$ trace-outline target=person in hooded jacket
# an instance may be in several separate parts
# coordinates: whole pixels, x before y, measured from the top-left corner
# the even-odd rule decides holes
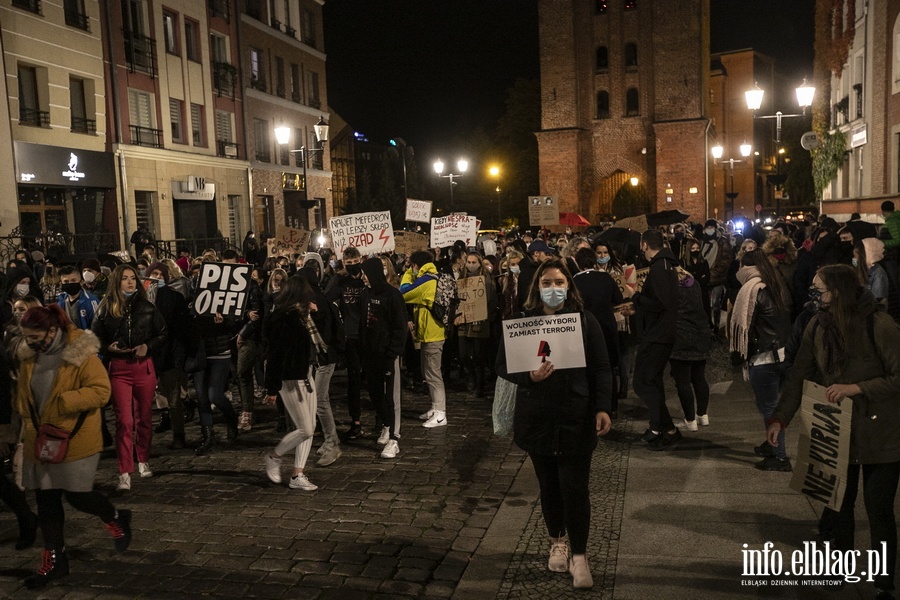
[[[698,431],[698,425],[709,426],[708,409],[710,392],[705,373],[706,362],[712,349],[713,336],[706,325],[707,321],[703,303],[703,288],[693,277],[689,271],[680,269],[677,271],[678,281],[678,319],[676,327],[677,335],[669,360],[671,371],[684,415],[683,422],[678,424],[679,428],[694,432]]]
[[[407,332],[407,314],[403,296],[399,291],[388,284],[384,274],[384,266],[379,258],[370,258],[362,263],[362,279],[366,286],[360,298],[362,311],[359,334],[363,367],[368,391],[383,427],[377,442],[385,447],[381,453],[381,458],[394,458],[399,454],[400,410],[400,379],[399,358],[404,349]]]
[[[4,327],[9,324],[12,319],[13,306],[16,301],[26,296],[33,296],[37,298],[44,298],[43,294],[33,273],[22,263],[12,268],[7,271],[3,297],[5,301],[0,307],[0,322]]]
[[[700,246],[701,255],[709,265],[710,273],[709,281],[710,301],[712,324],[714,330],[718,330],[719,319],[725,292],[726,276],[733,257],[731,245],[727,237],[718,230],[718,222],[714,219],[710,219],[705,224],[700,237]]]
[[[466,384],[468,391],[475,391],[477,397],[483,397],[485,393],[485,357],[491,333],[491,326],[496,316],[498,308],[498,303],[496,287],[490,273],[483,267],[481,255],[477,252],[473,251],[467,253],[464,272],[460,275],[460,279],[483,276],[485,284],[485,296],[487,308],[487,320],[468,323],[464,323],[461,315],[456,316],[454,323],[457,327],[457,333],[461,365],[467,379]]]
[[[820,267],[835,264],[841,263],[841,252],[839,235],[830,230],[821,227],[814,230],[808,241],[804,245],[804,251],[798,252],[793,284],[791,288],[793,296],[793,310],[792,314],[797,315],[802,311],[804,305],[808,299],[808,292],[815,274]]]
[[[872,296],[860,283],[853,269],[845,264],[822,267],[815,275],[811,292],[816,312],[803,334],[800,346],[777,405],[768,421],[767,442],[775,448],[783,444],[782,435],[800,409],[805,379],[826,387],[826,401],[839,405],[846,397],[853,400],[850,435],[850,461],[846,475],[846,489],[840,511],[825,510],[820,523],[820,531],[826,540],[833,540],[837,549],[845,553],[854,549],[855,525],[854,511],[862,472],[865,507],[869,522],[872,550],[880,553],[884,544],[887,556],[884,572],[873,573],[877,600],[895,599],[895,567],[897,559],[897,535],[894,502],[900,477],[900,402],[900,328],[889,315],[879,310]]]
[[[257,363],[261,355],[262,327],[265,314],[264,305],[264,292],[258,280],[253,277],[260,275],[258,269],[252,269],[247,302],[242,318],[242,326],[236,338],[237,357],[236,372],[241,400],[242,410],[238,424],[238,429],[245,432],[252,430],[254,418],[253,409],[255,396],[254,379]]]

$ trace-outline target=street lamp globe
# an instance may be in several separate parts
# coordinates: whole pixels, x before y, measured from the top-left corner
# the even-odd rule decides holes
[[[806,79],[804,77],[803,83],[796,90],[797,100],[800,107],[804,109],[812,105],[815,92],[815,87],[808,84]]]
[[[438,159],[433,165],[434,171],[438,174],[442,174],[444,170],[444,164],[442,160]]]
[[[745,92],[745,97],[748,109],[755,111],[758,110],[761,106],[764,94],[764,90],[760,89],[756,84],[753,89]]]
[[[631,177],[630,180],[630,184],[634,187],[636,187],[639,183],[639,179],[636,177]]]
[[[290,139],[290,135],[291,131],[289,127],[283,125],[278,127],[274,129],[277,142],[280,145],[284,145],[289,143]]]
[[[724,153],[724,149],[721,145],[717,144],[711,148],[711,152],[713,157],[717,160],[721,159]]]
[[[462,173],[466,172],[468,168],[468,161],[464,159],[459,159],[457,164],[458,170]]]
[[[489,174],[493,177],[498,177],[500,171],[498,166],[494,165],[489,168]]]
[[[749,157],[752,150],[751,144],[745,141],[740,145],[740,152],[743,157]]]

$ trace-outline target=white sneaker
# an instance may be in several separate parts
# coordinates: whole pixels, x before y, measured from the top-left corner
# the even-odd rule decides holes
[[[131,489],[131,479],[129,473],[120,473],[118,484],[116,489],[120,491],[127,491]]]
[[[560,540],[558,541],[552,541],[548,562],[548,569],[553,572],[562,573],[566,572],[568,569],[569,556],[567,544],[565,540]]]
[[[577,589],[588,589],[593,587],[593,581],[589,565],[585,555],[573,555],[569,565],[569,571],[573,578],[573,587]]]
[[[442,427],[447,425],[447,420],[445,411],[434,411],[433,416],[422,425],[426,428],[431,428]]]
[[[305,491],[314,491],[318,489],[318,486],[310,482],[304,473],[298,476],[292,476],[289,483],[289,489],[299,489]]]
[[[709,418],[707,414],[703,414],[705,415],[697,415],[696,419],[699,426],[709,426],[710,422],[709,423]]]
[[[266,454],[265,461],[265,466],[266,474],[273,483],[281,483],[282,479],[280,470],[281,468],[281,462],[280,458],[273,457],[271,454]]]
[[[389,440],[381,453],[381,457],[386,459],[395,458],[399,453],[399,446],[396,440]]]
[[[431,409],[421,414],[418,417],[419,420],[426,421],[432,418],[434,414],[435,410]]]
[[[316,463],[317,466],[322,467],[329,466],[342,456],[342,451],[339,446],[332,445],[327,450]]]
[[[382,446],[387,444],[390,438],[390,431],[389,427],[383,427],[382,431],[380,435],[377,440],[377,443]]]
[[[140,477],[144,478],[148,478],[153,477],[153,473],[150,467],[149,463],[144,462],[144,463],[138,462],[138,470]]]
[[[329,452],[333,445],[330,441],[325,441],[320,445],[316,451],[317,456],[321,456]]]
[[[689,421],[684,419],[676,425],[677,428],[691,432],[698,432],[698,427],[697,420],[693,420]]]

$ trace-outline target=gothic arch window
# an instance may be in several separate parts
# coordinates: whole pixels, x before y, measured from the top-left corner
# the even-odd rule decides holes
[[[605,46],[598,46],[596,53],[596,69],[597,73],[604,73],[608,72],[608,68],[609,64],[608,59],[608,48]]]
[[[638,58],[637,45],[634,43],[626,43],[624,50],[624,58],[626,70],[633,70],[637,68],[638,64]]]
[[[597,92],[596,115],[596,119],[606,119],[610,118],[609,101],[609,92],[605,90]]]
[[[640,114],[639,103],[639,91],[635,88],[629,88],[626,92],[626,116],[637,116]]]

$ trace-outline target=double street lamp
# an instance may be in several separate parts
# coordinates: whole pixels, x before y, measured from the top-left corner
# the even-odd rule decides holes
[[[308,165],[308,155],[313,153],[324,152],[324,143],[328,141],[329,126],[322,115],[314,127],[317,143],[321,143],[321,147],[311,148],[306,148],[305,143],[298,149],[288,151],[293,154],[299,152],[302,163],[302,167],[304,191],[304,203],[305,207],[309,207],[308,185],[307,173]],[[279,145],[285,145],[290,142],[291,128],[284,126],[280,126],[275,129],[276,140]],[[320,231],[320,245],[324,243],[321,232],[324,228],[324,206],[320,205],[318,213],[317,226]]]
[[[444,162],[439,158],[433,165],[434,170],[437,175],[443,178],[448,178],[450,182],[450,213],[454,212],[454,198],[453,193],[454,187],[458,184],[453,180],[464,175],[468,168],[468,161],[464,159],[459,159],[457,162],[457,167],[458,173],[451,172],[445,175],[443,173],[445,166]]]
[[[752,145],[744,141],[739,148],[742,159],[731,158],[722,160],[724,153],[724,148],[718,144],[711,149],[712,154],[717,165],[721,159],[723,165],[728,164],[730,168],[730,192],[726,193],[725,213],[726,221],[730,216],[733,217],[734,201],[738,194],[734,190],[734,167],[735,163],[739,163],[746,162],[752,151]],[[729,200],[731,209],[729,212]]]
[[[757,115],[756,112],[760,109],[764,94],[764,90],[760,89],[757,84],[752,90],[745,92],[745,97],[748,109],[754,111],[754,119],[758,118],[763,119],[776,119],[776,143],[781,143],[782,119],[786,118],[801,117],[806,116],[806,108],[812,105],[815,92],[815,87],[807,83],[805,78],[802,84],[795,90],[798,104],[802,108],[802,113],[798,114],[784,114],[779,110],[773,115]]]

